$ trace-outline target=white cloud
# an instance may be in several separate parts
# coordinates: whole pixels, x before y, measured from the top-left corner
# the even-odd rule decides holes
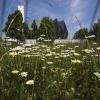
[[[70,3],[70,7],[71,15],[75,16],[79,19],[82,19],[83,15],[83,14],[82,11],[83,13],[82,8],[82,3],[81,5],[82,1],[83,0],[73,0],[75,1],[71,0]]]
[[[77,20],[81,20],[83,18],[83,14],[80,10],[79,12],[75,12],[74,15],[79,19]]]
[[[80,0],[73,0],[75,1],[71,0],[72,1],[71,4],[72,9],[73,8],[77,7],[80,3]]]
[[[33,12],[35,13],[31,13],[29,14],[32,19],[32,15],[34,17],[35,16],[41,18],[45,16],[50,16],[52,18],[56,18],[56,15],[51,11],[47,8],[40,5],[40,10],[38,6],[33,6],[35,7],[29,9],[30,12]],[[33,10],[31,11],[30,9],[31,9]],[[38,11],[38,9],[39,9],[39,10]]]
[[[67,5],[68,5],[69,1],[65,0],[50,0],[51,3],[51,4],[55,6],[56,5],[60,7]],[[49,0],[48,0],[48,1],[49,1]]]

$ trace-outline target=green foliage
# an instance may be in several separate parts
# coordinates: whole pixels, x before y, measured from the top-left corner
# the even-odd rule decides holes
[[[100,40],[100,22],[96,23],[95,22],[93,26],[92,27],[92,28],[89,33],[91,35],[95,35],[96,37],[95,36],[95,41],[99,42]]]
[[[40,26],[38,30],[38,37],[40,37],[42,33],[43,34],[45,35],[45,39],[49,39],[54,40],[55,32],[55,28],[53,20],[48,17],[44,17],[41,21]]]
[[[58,19],[56,19],[54,20],[55,30],[55,38],[59,38],[60,37],[58,33],[60,33],[60,29]]]
[[[0,38],[0,43],[3,41],[1,37]]]
[[[31,37],[31,32],[29,28],[27,23],[24,22],[22,25],[22,30],[23,34],[26,39],[30,39]]]
[[[36,22],[34,19],[33,22],[31,26],[31,30],[32,28],[31,32],[32,36],[31,38],[36,39],[37,37],[37,28],[38,30]]]
[[[4,29],[3,30],[6,34],[6,36],[10,36],[8,37],[16,39],[23,41],[26,39],[24,38],[30,38],[30,31],[28,26],[27,23],[23,23],[23,18],[21,12],[18,10],[16,11],[10,15],[8,17],[8,22],[7,20],[6,25]]]
[[[73,38],[76,39],[85,39],[85,38],[88,34],[88,29],[86,28],[82,28],[84,29],[80,29],[75,33]]]
[[[24,35],[22,32],[22,24],[23,20],[21,12],[17,10],[18,11],[16,11],[12,14],[8,16],[8,20],[5,27],[3,31],[7,34],[6,35],[12,38],[16,38],[17,39],[22,40]]]

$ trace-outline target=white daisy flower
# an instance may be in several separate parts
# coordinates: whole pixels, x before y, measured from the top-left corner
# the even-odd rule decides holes
[[[26,83],[26,85],[33,85],[34,84],[34,80],[28,80]]]
[[[83,51],[88,54],[91,53],[95,52],[94,51],[93,49],[89,50],[91,49],[84,49]]]
[[[95,48],[98,50],[100,50],[100,47]]]
[[[80,54],[78,53],[74,53],[74,56],[80,56]]]
[[[18,70],[14,70],[10,73],[14,74],[18,74],[20,72]]]
[[[23,77],[27,77],[28,73],[26,72],[22,72],[19,74]]]
[[[53,62],[47,62],[48,66],[49,65],[53,64]]]
[[[73,63],[82,63],[82,61],[77,59],[73,60],[70,61]]]
[[[96,72],[93,74],[98,77],[99,79],[100,77],[100,73]]]

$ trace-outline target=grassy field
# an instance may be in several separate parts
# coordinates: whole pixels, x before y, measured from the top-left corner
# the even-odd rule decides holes
[[[60,44],[56,45],[52,44],[44,44],[42,43],[34,46],[29,44],[23,44],[23,45],[12,48],[13,46],[9,44],[2,42],[0,42],[0,100],[100,100],[100,58],[99,54],[100,48],[97,43],[94,42],[90,44],[88,43],[83,45],[79,44]]]

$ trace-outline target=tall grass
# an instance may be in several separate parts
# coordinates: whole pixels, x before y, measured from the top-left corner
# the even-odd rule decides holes
[[[96,44],[91,44],[91,48],[88,48],[83,45],[82,44],[82,48],[77,44],[73,45],[59,44],[58,45],[52,44],[51,45],[40,43],[42,44],[34,45],[36,46],[30,45],[23,45],[19,47],[12,49],[5,54],[0,62],[0,94],[1,92],[0,99],[3,100],[99,100],[100,96],[99,91],[100,93],[100,85],[99,87],[100,81],[100,75],[99,68],[100,70],[99,48],[98,50]]]

